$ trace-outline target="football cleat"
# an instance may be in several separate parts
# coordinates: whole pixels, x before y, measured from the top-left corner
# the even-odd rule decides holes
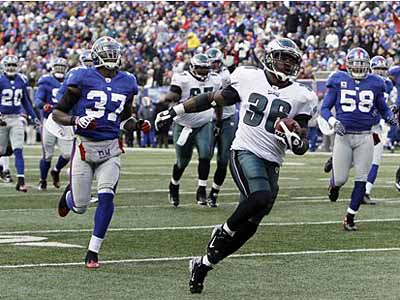
[[[169,198],[170,202],[174,207],[178,207],[179,203],[179,185],[175,185],[171,182],[170,181],[169,190]]]
[[[3,182],[8,183],[12,183],[13,181],[13,179],[12,178],[9,170],[8,170],[0,172],[0,178]]]
[[[92,251],[88,250],[87,254],[85,258],[85,263],[86,267],[92,269],[99,268],[100,266],[99,262],[98,261],[98,253],[96,253]]]
[[[60,172],[58,171],[52,170],[50,173],[51,176],[53,180],[53,184],[55,188],[60,188]]]
[[[17,185],[16,186],[16,190],[22,192],[27,192],[27,188],[25,184],[24,177],[18,177]]]
[[[339,196],[339,193],[340,187],[332,186],[330,185],[328,189],[329,192],[328,193],[329,198],[331,202],[336,202]]]
[[[400,193],[400,167],[396,172],[396,177],[395,184],[396,188]]]
[[[201,293],[204,287],[204,282],[205,278],[207,275],[208,271],[212,270],[212,267],[207,266],[202,263],[202,257],[200,256],[201,257],[196,257],[192,258],[189,262],[189,269],[190,275],[189,288],[191,293]]]
[[[70,193],[70,184],[68,184],[63,193],[59,201],[58,208],[58,213],[60,217],[64,217],[68,214],[70,210],[67,204],[66,198],[68,193],[69,191]]]
[[[196,200],[198,205],[207,205],[206,187],[204,186],[198,186],[196,194]]]
[[[218,207],[217,203],[217,199],[219,191],[213,188],[212,188],[210,192],[209,196],[207,200],[207,205],[212,208],[214,208]]]
[[[43,191],[47,190],[47,181],[45,180],[40,180],[38,185],[38,189],[39,191]]]
[[[368,205],[375,205],[378,203],[375,201],[371,200],[370,196],[368,195],[370,194],[365,194],[361,203],[361,204]]]
[[[333,165],[332,161],[332,157],[331,157],[325,162],[324,167],[324,172],[327,173],[331,172]]]
[[[354,221],[354,217],[349,217],[348,215],[344,218],[343,222],[343,226],[344,230],[349,231],[356,231],[357,229],[357,227]]]

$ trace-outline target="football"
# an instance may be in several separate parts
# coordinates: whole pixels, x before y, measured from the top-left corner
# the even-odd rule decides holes
[[[283,129],[281,124],[284,123],[290,132],[296,131],[300,128],[300,124],[299,126],[298,122],[291,118],[282,118],[281,120],[279,117],[275,123],[275,131],[277,131],[283,133],[284,133],[284,129]]]

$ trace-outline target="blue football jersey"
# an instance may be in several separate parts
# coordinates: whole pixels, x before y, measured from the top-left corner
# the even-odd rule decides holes
[[[374,124],[377,111],[385,120],[392,114],[385,101],[385,90],[386,88],[384,80],[378,76],[373,74],[368,74],[366,78],[361,80],[354,80],[347,72],[339,71],[330,76],[327,82],[328,91],[324,98],[321,109],[321,114],[327,121],[332,115],[330,111],[332,107],[335,107],[336,113],[336,119],[340,121],[344,126],[347,132],[354,132],[369,131]]]
[[[35,94],[35,107],[42,107],[46,104],[50,104],[54,107],[58,101],[56,97],[58,91],[61,85],[61,84],[53,75],[49,74],[40,77],[37,90]],[[47,118],[51,112],[42,111],[43,118]]]
[[[13,78],[10,78],[3,73],[0,77],[0,113],[5,114],[20,114],[22,111],[22,106],[31,117],[35,118],[36,116],[33,110],[32,103],[30,100],[29,95],[27,89],[27,79],[24,75],[20,74],[16,74]]]
[[[81,92],[81,97],[74,108],[75,115],[80,116],[91,116],[96,118],[96,129],[84,129],[77,127],[76,134],[97,140],[106,140],[118,138],[120,127],[120,116],[125,104],[128,100],[132,100],[132,96],[138,94],[138,88],[136,79],[134,75],[127,72],[120,71],[112,78],[106,78],[102,76],[96,68],[78,68],[71,72],[67,79],[67,86],[73,86],[79,88]]]
[[[384,78],[385,86],[385,90],[384,94],[386,103],[388,103],[388,100],[393,89],[393,84],[391,80],[386,78],[385,80]],[[378,124],[382,118],[381,114],[378,111],[375,106],[373,115],[374,117],[374,125]]]
[[[397,99],[396,103],[399,107],[400,105],[400,70],[400,66],[395,66],[391,68],[390,67],[388,74],[389,72],[389,76],[393,79],[394,85],[396,88],[398,92],[397,95]]]

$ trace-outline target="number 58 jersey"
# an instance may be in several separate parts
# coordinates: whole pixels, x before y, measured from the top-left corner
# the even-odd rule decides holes
[[[73,86],[78,88],[81,92],[81,97],[74,107],[75,116],[91,116],[95,118],[96,122],[96,129],[89,129],[77,128],[76,132],[78,135],[87,137],[96,140],[109,140],[118,138],[120,128],[121,114],[127,101],[132,101],[133,95],[138,94],[138,88],[135,76],[127,72],[119,71],[113,78],[106,78],[102,76],[96,68],[77,68],[67,77],[67,86]]]
[[[171,86],[176,86],[180,88],[181,92],[181,98],[180,103],[184,102],[190,98],[199,94],[212,92],[217,90],[222,87],[222,82],[221,78],[218,74],[214,73],[210,73],[207,79],[203,81],[197,79],[187,71],[183,72],[174,74],[171,81]],[[175,122],[182,126],[193,128],[198,128],[211,121],[213,117],[213,108],[202,112],[194,113],[186,113],[182,115],[178,116],[174,119]]]
[[[264,159],[281,165],[285,154],[286,147],[276,139],[274,125],[278,117],[283,118],[287,117],[293,118],[299,115],[305,115],[311,117],[316,111],[318,99],[315,93],[310,89],[304,85],[294,82],[290,85],[281,89],[270,85],[263,70],[253,67],[239,67],[231,74],[231,86],[238,92],[241,102],[239,123],[237,132],[231,148],[234,150],[247,150]]]

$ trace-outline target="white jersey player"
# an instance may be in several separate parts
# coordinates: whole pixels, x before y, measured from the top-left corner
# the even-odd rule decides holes
[[[170,201],[176,208],[179,204],[179,181],[185,169],[190,162],[194,146],[197,148],[199,161],[198,172],[198,187],[196,195],[196,200],[199,205],[206,205],[206,192],[207,180],[210,168],[210,162],[212,155],[212,124],[213,110],[210,106],[210,108],[201,112],[182,114],[178,116],[174,119],[175,127],[174,125],[173,136],[176,152],[176,162],[173,167],[172,177],[169,187],[169,195]],[[191,60],[189,71],[174,74],[171,83],[170,91],[166,96],[166,101],[177,102],[183,103],[190,98],[200,94],[212,92],[221,88],[221,79],[218,74],[210,72],[210,63],[206,55],[202,54],[196,54]]]
[[[232,147],[230,164],[232,176],[241,193],[241,201],[233,213],[224,224],[215,228],[207,248],[207,255],[191,259],[190,268],[191,275],[189,283],[191,293],[201,293],[207,272],[216,264],[226,257],[235,252],[253,236],[264,216],[270,212],[277,196],[279,171],[285,153],[285,149],[290,148],[296,155],[302,155],[308,150],[308,141],[306,135],[308,121],[317,109],[317,95],[306,87],[291,80],[292,77],[296,77],[300,69],[301,54],[295,43],[289,39],[281,38],[271,41],[266,48],[265,57],[261,60],[264,70],[251,67],[240,67],[233,72],[231,78],[231,85],[219,91],[207,94],[202,94],[157,115],[156,123],[160,124],[171,118],[184,113],[202,111],[214,106],[220,106],[231,105],[237,102],[241,102],[239,126]]]

